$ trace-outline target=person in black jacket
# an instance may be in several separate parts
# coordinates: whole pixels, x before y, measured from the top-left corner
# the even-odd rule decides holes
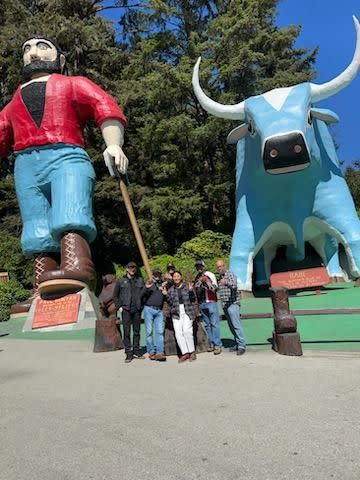
[[[153,269],[153,279],[145,281],[145,287],[143,295],[144,311],[144,319],[146,330],[146,345],[150,360],[166,361],[166,357],[164,353],[164,319],[163,310],[164,298],[161,274],[161,270],[157,269]],[[155,347],[153,341],[153,330],[155,330]]]
[[[125,351],[126,356],[125,361],[127,363],[131,362],[133,358],[144,359],[144,357],[141,353],[140,348],[140,329],[141,321],[142,297],[144,290],[144,283],[142,279],[136,276],[137,270],[137,265],[133,262],[128,262],[126,269],[127,274],[117,280],[114,290],[114,302],[117,309],[121,308],[122,314],[122,320]],[[133,328],[133,343],[131,343],[131,325]]]

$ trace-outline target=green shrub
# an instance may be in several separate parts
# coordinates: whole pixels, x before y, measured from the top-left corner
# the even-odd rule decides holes
[[[169,262],[174,263],[177,269],[179,268],[175,257],[165,254],[156,256],[149,259],[150,266],[152,269],[156,268],[160,268],[163,273],[166,271],[166,267]],[[117,277],[125,275],[126,271],[126,266],[114,265]],[[146,272],[144,267],[141,267],[140,270],[142,277],[145,278],[147,277]]]
[[[16,280],[26,287],[30,287],[32,282],[32,260],[27,259],[22,252],[19,239],[11,235],[5,235],[0,235],[0,270],[7,271],[11,280]]]
[[[10,308],[13,304],[26,299],[29,295],[29,291],[25,290],[20,283],[15,280],[10,280],[9,282],[0,282],[0,322],[8,320],[10,316]]]
[[[148,260],[152,269],[156,268],[160,268],[163,273],[165,273],[167,264],[171,262],[175,265],[176,269],[181,271],[183,275],[189,271],[194,277],[196,273],[194,265],[196,259],[201,258],[203,259],[208,270],[215,272],[215,263],[219,258],[227,260],[229,254],[231,243],[231,236],[206,230],[199,235],[181,245],[176,254],[172,256],[167,254],[155,256]],[[118,277],[124,275],[127,267],[123,266],[114,265]],[[147,276],[144,267],[141,267],[141,274],[145,279]]]
[[[177,257],[192,257],[193,259],[200,258],[207,259],[227,257],[229,255],[231,244],[231,236],[209,230],[206,230],[190,240],[183,243],[177,251]]]

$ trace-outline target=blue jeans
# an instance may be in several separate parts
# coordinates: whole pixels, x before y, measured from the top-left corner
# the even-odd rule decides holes
[[[56,144],[43,147],[36,147],[22,151],[16,152],[15,171],[15,185],[23,224],[23,228],[21,240],[23,253],[28,255],[36,253],[60,251],[60,240],[63,233],[73,230],[83,233],[88,242],[92,242],[96,236],[96,231],[92,209],[92,203],[95,173],[88,154],[82,148],[70,145]]]
[[[224,306],[224,313],[228,322],[229,327],[233,335],[238,349],[246,349],[246,344],[245,340],[244,333],[241,323],[240,306],[236,304],[232,304],[228,307]]]
[[[206,330],[210,344],[216,347],[221,347],[222,345],[220,333],[220,318],[217,303],[213,302],[203,303],[200,306],[200,307]]]
[[[143,311],[144,315],[144,319],[146,330],[146,347],[148,353],[164,353],[164,318],[162,310],[149,306],[145,305]],[[154,349],[153,340],[153,327],[155,327],[155,342],[156,346]]]

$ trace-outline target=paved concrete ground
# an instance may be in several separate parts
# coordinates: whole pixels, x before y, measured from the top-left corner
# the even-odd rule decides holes
[[[66,480],[111,479],[185,480],[254,479],[258,480],[319,479],[359,480],[360,476],[360,413],[360,353],[308,352],[301,358],[282,357],[269,351],[250,351],[241,358],[227,352],[218,357],[208,354],[201,354],[195,364],[178,365],[173,357],[165,364],[138,360],[129,365],[123,364],[123,352],[93,354],[88,342],[40,341],[12,340],[2,337],[0,343],[0,477],[5,480]]]

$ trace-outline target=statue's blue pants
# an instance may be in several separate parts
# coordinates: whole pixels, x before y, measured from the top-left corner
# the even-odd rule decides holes
[[[23,225],[21,240],[23,252],[27,255],[45,252],[55,252],[59,250],[61,236],[64,232],[75,230],[83,233],[89,243],[96,238],[96,230],[92,210],[93,191],[95,179],[95,173],[89,157],[82,148],[69,145],[57,144],[52,146],[39,147],[16,152],[15,171],[15,184]]]

